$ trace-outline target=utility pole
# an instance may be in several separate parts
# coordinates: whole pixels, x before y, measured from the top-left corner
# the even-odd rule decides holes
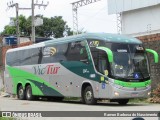
[[[101,0],[82,0],[75,2],[71,3],[72,5],[73,21],[73,34],[78,34],[78,19],[77,10],[79,7],[86,6],[86,5],[100,1]]]
[[[20,10],[32,10],[32,42],[35,43],[35,25],[34,10],[35,6],[38,6],[40,8],[42,5],[44,8],[44,9],[48,6],[49,2],[46,3],[48,4],[43,4],[43,0],[41,4],[37,3],[39,2],[37,0],[35,4],[34,1],[35,0],[32,0],[31,8],[19,8],[19,4],[17,3],[13,3],[13,1],[9,3],[7,3],[8,7],[10,8],[11,7],[15,7],[16,9],[16,26],[17,30],[16,28],[17,40],[17,44],[20,44],[20,38],[19,40],[20,35],[19,28],[19,18],[18,20],[19,13],[18,15],[19,11]]]
[[[42,2],[40,5],[37,0],[35,4],[34,1],[35,0],[32,0],[31,8],[32,10],[32,42],[35,43],[35,21],[34,12],[35,6],[38,6],[40,9],[41,6],[45,8],[44,9],[48,6],[49,2],[46,3],[48,4],[44,4],[42,0]]]
[[[9,3],[7,3],[7,5],[9,8],[14,7],[16,8],[16,29],[17,41],[17,45],[21,44],[20,43],[20,36],[19,23],[19,17],[18,19],[19,15],[19,10],[29,10],[32,8],[19,8],[19,4],[17,3],[13,3],[13,1]]]
[[[34,44],[35,42],[35,28],[34,21],[35,23],[34,14],[34,0],[32,0],[32,6],[31,4],[32,12],[32,39],[31,39]]]
[[[9,5],[7,2],[8,7],[10,8],[11,7],[15,7],[16,9],[16,29],[17,41],[17,45],[21,44],[20,43],[20,41],[19,36],[20,38],[19,31],[19,19],[18,18],[19,14],[18,13],[19,7],[18,3],[13,3],[13,0],[12,3],[11,1]]]

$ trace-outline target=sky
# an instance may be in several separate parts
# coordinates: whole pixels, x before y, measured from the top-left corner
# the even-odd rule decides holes
[[[108,11],[107,0],[101,0],[99,1],[94,3],[78,8],[78,26],[79,30],[83,30],[89,32],[98,32],[113,33],[117,33],[116,20],[116,15],[108,15]],[[73,21],[72,8],[72,4],[70,4],[79,0],[43,0],[43,3],[45,3],[49,2],[49,5],[48,5],[45,10],[42,6],[39,10],[38,6],[36,7],[35,8],[35,15],[40,14],[46,17],[62,16],[64,21],[66,21],[68,26],[73,30]],[[19,7],[22,8],[30,8],[31,6],[31,0],[5,0],[1,0],[0,5],[0,32],[3,31],[5,25],[8,25],[10,21],[10,17],[15,17],[16,15],[15,7],[9,9],[7,5],[7,3],[11,3],[9,2],[13,1],[13,3],[19,3]],[[27,17],[31,15],[31,10],[19,10],[19,15],[21,14]],[[34,0],[34,2],[38,1],[38,3],[42,3],[42,0]]]

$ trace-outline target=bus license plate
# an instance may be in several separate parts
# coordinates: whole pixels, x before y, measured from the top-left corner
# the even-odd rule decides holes
[[[131,96],[138,96],[138,93],[132,93]]]

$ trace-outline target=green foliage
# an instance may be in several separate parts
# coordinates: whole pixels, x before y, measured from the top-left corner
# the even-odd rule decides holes
[[[15,35],[16,33],[16,27],[12,26],[6,25],[3,32],[0,34],[6,34]]]
[[[0,89],[0,92],[4,92],[4,87]]]
[[[72,35],[71,27],[70,29],[66,22],[66,20],[65,22],[62,18],[62,16],[57,16],[49,18],[41,16],[38,16],[44,19],[43,20],[43,24],[42,26],[38,26],[35,28],[36,32],[36,36],[43,37],[51,37],[51,36],[55,38],[63,37],[65,32],[68,35]],[[20,34],[26,36],[30,36],[31,34],[31,16],[27,18],[25,16],[21,15],[19,17],[19,24]],[[16,26],[12,26],[6,25],[3,32],[2,33],[2,34],[15,35],[16,35]],[[16,21],[15,17],[14,20],[15,21]]]
[[[66,23],[62,18],[62,16],[55,16],[57,17],[52,18],[54,17],[48,18],[44,17],[43,20],[44,20],[43,22],[43,26],[36,27],[36,31],[37,35],[41,36],[48,37],[52,36],[56,38],[62,37],[64,36],[63,33],[66,32],[67,32],[68,35],[71,35],[71,31],[67,24]]]
[[[130,101],[128,102],[133,103],[148,103],[147,99],[145,98],[133,98],[135,99],[130,99]]]
[[[3,117],[0,117],[0,120],[18,120],[15,118]]]

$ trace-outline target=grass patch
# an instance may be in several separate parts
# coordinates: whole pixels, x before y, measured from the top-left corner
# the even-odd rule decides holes
[[[0,117],[0,120],[19,120],[15,118],[5,117]]]
[[[1,90],[0,88],[0,92],[4,92],[4,86]]]
[[[149,103],[148,100],[149,99],[143,98],[133,98],[135,99],[130,99],[130,101],[128,102],[133,103]]]

